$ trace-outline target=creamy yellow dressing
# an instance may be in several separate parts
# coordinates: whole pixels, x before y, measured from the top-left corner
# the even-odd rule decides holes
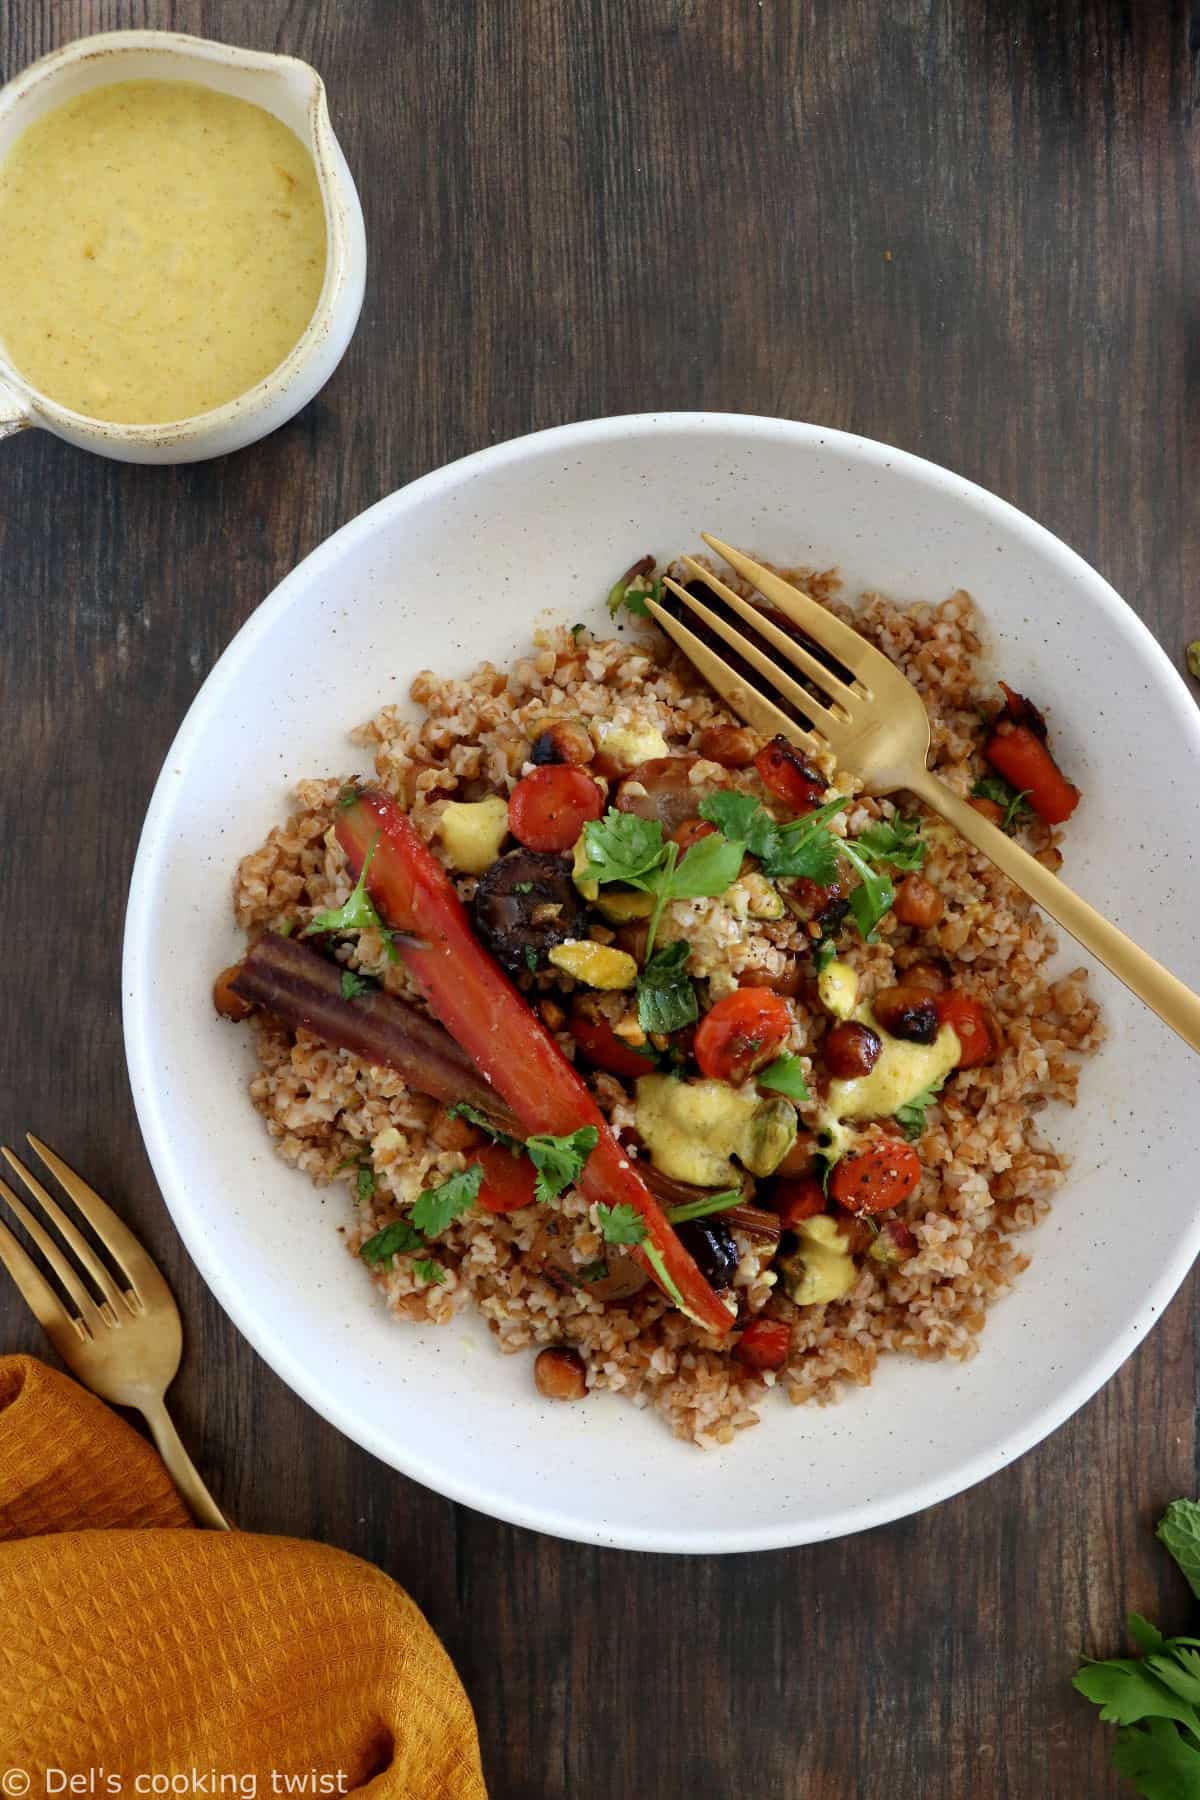
[[[181,420],[235,399],[276,367],[299,339],[315,309],[325,273],[326,235],[323,202],[312,157],[298,137],[266,110],[198,84],[141,80],[96,88],[44,115],[21,136],[0,169],[0,338],[13,364],[33,386],[61,404],[96,419],[141,425]]]
[[[854,1016],[878,1034],[883,1048],[870,1074],[853,1079],[832,1079],[817,1127],[830,1133],[834,1141],[832,1148],[840,1155],[851,1137],[842,1127],[842,1122],[890,1117],[930,1087],[942,1083],[958,1063],[962,1051],[959,1040],[951,1025],[942,1026],[932,1044],[923,1045],[896,1038],[881,1027],[867,1004],[858,1008]]]
[[[720,1188],[735,1185],[740,1176],[730,1158],[743,1152],[752,1120],[761,1103],[753,1090],[736,1089],[721,1080],[705,1079],[687,1083],[657,1073],[637,1080],[636,1124],[656,1169],[675,1180],[701,1187]]]

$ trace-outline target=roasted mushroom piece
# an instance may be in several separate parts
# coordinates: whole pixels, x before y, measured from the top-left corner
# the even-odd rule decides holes
[[[512,975],[543,966],[548,951],[573,936],[580,906],[568,859],[561,856],[518,849],[500,858],[481,876],[473,903],[475,925],[479,936],[504,969]]]

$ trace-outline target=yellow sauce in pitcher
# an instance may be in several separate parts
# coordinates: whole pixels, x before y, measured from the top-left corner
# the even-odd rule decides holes
[[[24,132],[0,168],[0,342],[13,365],[31,385],[61,404],[92,418],[128,424],[167,423],[208,411],[246,392],[280,363],[301,336],[317,305],[327,260],[324,208],[312,155],[295,134],[265,109],[194,83],[133,80],[95,88],[47,113]]]

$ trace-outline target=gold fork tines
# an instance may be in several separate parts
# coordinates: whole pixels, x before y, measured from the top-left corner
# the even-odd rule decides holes
[[[1194,1049],[1200,1050],[1200,998],[928,769],[930,726],[923,700],[902,672],[874,645],[776,572],[705,532],[702,539],[741,577],[852,675],[850,685],[702,564],[687,556],[684,566],[757,633],[754,641],[668,576],[664,586],[811,724],[806,730],[740,674],[693,631],[652,599],[645,602],[656,620],[735,713],[765,735],[779,734],[807,749],[833,751],[841,768],[860,779],[868,793],[910,792],[952,825],[1177,1032]],[[821,690],[816,697],[779,666],[780,656]],[[777,655],[766,655],[758,639],[768,642]]]
[[[147,1420],[162,1458],[198,1523],[228,1530],[227,1523],[188,1457],[166,1410],[164,1396],[178,1369],[183,1341],[178,1311],[167,1283],[138,1240],[92,1188],[42,1142],[30,1135],[29,1145],[61,1184],[129,1286],[123,1289],[62,1206],[6,1145],[0,1147],[4,1158],[35,1204],[36,1212],[1,1178],[0,1196],[29,1235],[63,1292],[58,1293],[14,1234],[0,1221],[0,1259],[65,1363],[91,1389],[113,1403],[137,1408]]]

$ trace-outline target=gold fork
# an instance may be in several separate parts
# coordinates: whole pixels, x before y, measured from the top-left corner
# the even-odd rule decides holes
[[[183,1334],[177,1307],[167,1283],[143,1247],[107,1204],[47,1146],[28,1133],[27,1143],[62,1186],[124,1276],[128,1288],[119,1286],[65,1211],[6,1145],[1,1153],[57,1233],[55,1238],[3,1179],[0,1193],[36,1244],[73,1305],[64,1303],[8,1228],[0,1222],[0,1258],[62,1359],[83,1383],[106,1400],[139,1411],[147,1421],[162,1459],[198,1524],[218,1529],[231,1529],[191,1461],[165,1408],[164,1397],[179,1368]],[[76,1265],[82,1265],[100,1298],[88,1286]]]
[[[812,722],[808,732],[745,680],[694,633],[651,599],[646,602],[656,620],[733,710],[759,732],[782,735],[812,752],[833,752],[840,767],[860,778],[868,792],[884,795],[904,788],[951,824],[1195,1049],[1200,1051],[1200,998],[927,769],[931,729],[922,699],[904,675],[858,633],[776,573],[705,532],[703,541],[851,674],[847,683],[693,557],[681,559],[691,575],[701,580],[783,657],[821,690],[818,698],[780,669],[778,663],[672,578],[665,586]]]

